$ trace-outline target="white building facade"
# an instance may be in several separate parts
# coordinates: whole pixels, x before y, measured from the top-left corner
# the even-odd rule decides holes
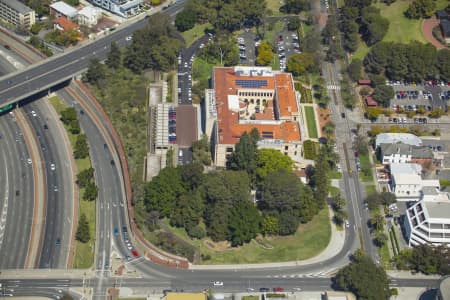
[[[404,219],[404,225],[407,241],[409,246],[417,246],[423,244],[431,244],[435,245],[448,244],[450,243],[450,201],[448,193],[441,193],[437,192],[431,199],[423,199],[409,208]]]
[[[140,8],[143,4],[143,0],[91,0],[90,2],[96,6],[100,7],[115,14],[125,18],[133,16],[138,13]]]
[[[86,6],[81,9],[78,13],[78,23],[79,25],[88,27],[92,27],[96,25],[101,14],[99,10],[98,9],[91,6]]]

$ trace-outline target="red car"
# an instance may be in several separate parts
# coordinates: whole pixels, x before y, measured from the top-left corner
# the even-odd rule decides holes
[[[273,291],[276,292],[283,292],[284,290],[284,289],[280,287],[273,288]]]
[[[139,253],[134,249],[132,249],[131,252],[134,257],[139,257]]]

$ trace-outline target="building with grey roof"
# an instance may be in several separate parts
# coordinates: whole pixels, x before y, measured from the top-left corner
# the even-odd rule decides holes
[[[77,9],[69,5],[63,1],[59,1],[50,5],[49,10],[50,8],[50,13],[55,15],[55,17],[58,17],[63,16],[69,19],[74,20],[75,20],[78,14],[78,13]]]
[[[450,243],[450,199],[448,193],[439,192],[436,190],[430,187],[422,191],[423,195],[420,201],[408,208],[404,220],[404,226],[407,239],[409,246],[415,246],[423,244],[431,244],[435,245],[448,244]]]
[[[383,164],[402,163],[406,163],[418,161],[418,162],[422,162],[426,160],[432,161],[434,157],[433,151],[429,148],[425,146],[413,146],[401,143],[383,144],[385,143],[379,145],[379,159]]]
[[[13,25],[21,28],[30,29],[35,22],[35,13],[32,9],[20,2],[16,0],[0,0],[0,18]]]
[[[381,133],[377,135],[376,139],[376,143],[375,145],[377,149],[381,144],[403,143],[404,144],[418,146],[422,145],[422,141],[421,138],[409,133]]]

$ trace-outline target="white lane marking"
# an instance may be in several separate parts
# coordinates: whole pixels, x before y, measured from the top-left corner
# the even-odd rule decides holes
[[[5,167],[6,172],[5,181],[6,181],[5,188],[5,199],[2,210],[0,220],[0,249],[1,249],[3,242],[4,235],[4,231],[6,224],[8,206],[9,194],[9,187],[8,166],[6,163],[5,153],[4,155],[4,152],[2,156],[3,164]]]

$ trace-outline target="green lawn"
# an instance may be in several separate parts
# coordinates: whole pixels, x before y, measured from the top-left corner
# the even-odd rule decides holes
[[[266,31],[264,36],[264,40],[268,41],[270,43],[274,43],[280,31],[281,32],[283,30],[285,23],[284,21],[275,21],[277,22],[268,23],[266,26]]]
[[[389,241],[390,243],[389,238],[382,248],[379,248],[379,252],[382,264],[383,264],[384,269],[388,270],[392,269],[390,259],[391,259],[388,246]]]
[[[365,188],[367,196],[371,195],[376,193],[376,189],[374,185],[366,185]]]
[[[253,263],[276,262],[308,259],[318,254],[326,248],[331,238],[331,232],[330,219],[328,209],[324,209],[307,224],[301,224],[294,235],[283,237],[261,238],[259,243],[253,241],[240,247],[228,249],[221,251],[216,251],[207,246],[205,240],[192,240],[188,238],[184,229],[178,228],[172,228],[172,231],[177,235],[200,249],[203,256],[211,255],[211,258],[201,263],[206,264],[234,264]],[[164,221],[168,224],[167,220]]]
[[[272,12],[272,14],[273,16],[282,15],[279,10],[281,5],[280,2],[280,0],[266,0],[267,5],[267,9]]]
[[[358,59],[363,60],[367,53],[368,53],[370,49],[361,39],[358,45],[358,47],[355,53],[352,54],[351,59]]]
[[[362,172],[359,172],[359,176],[362,181],[367,182],[373,181],[372,170],[372,166],[369,159],[369,154],[360,154],[359,157],[361,165]]]
[[[210,24],[208,23],[204,23],[206,24],[197,24],[191,29],[181,33],[186,43],[186,47],[189,47],[192,43],[205,34],[205,29],[210,28],[212,28]]]
[[[342,173],[335,169],[334,169],[330,171],[329,174],[330,179],[342,179]]]
[[[95,201],[89,202],[90,201],[81,200],[85,189],[79,189],[79,216],[83,213],[85,214],[89,223],[91,240],[86,244],[76,241],[74,268],[78,268],[83,269],[91,267],[94,261],[95,235],[96,216],[95,213],[96,209],[95,205]],[[69,107],[56,96],[49,98],[49,101],[55,109],[58,114]],[[89,157],[82,159],[76,159],[77,171],[79,172],[91,167],[91,162]],[[69,131],[67,126],[64,125],[73,150],[76,140],[76,136]]]
[[[412,1],[397,1],[389,6],[383,3],[379,2],[374,5],[381,10],[380,12],[381,16],[387,18],[390,22],[388,31],[382,41],[391,41],[403,43],[408,43],[411,41],[416,40],[425,43],[427,42],[421,31],[421,26],[422,20],[410,19],[406,18],[403,13],[404,13]]]
[[[330,186],[329,191],[330,195],[333,197],[338,196],[336,195],[340,194],[340,189],[338,187]]]
[[[310,106],[304,106],[307,124],[308,134],[310,138],[318,138],[318,134],[316,122],[315,117],[314,108]]]

